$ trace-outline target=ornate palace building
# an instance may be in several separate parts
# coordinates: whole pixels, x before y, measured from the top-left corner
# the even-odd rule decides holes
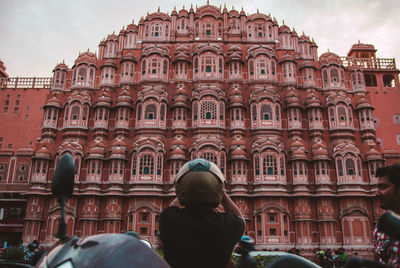
[[[371,254],[373,226],[382,212],[373,196],[377,187],[376,168],[399,159],[400,125],[400,111],[395,104],[400,98],[398,72],[394,59],[377,59],[373,45],[354,44],[345,58],[330,52],[318,56],[316,42],[279,23],[269,15],[259,13],[248,15],[243,11],[222,9],[208,4],[195,9],[174,11],[169,15],[160,11],[150,14],[100,42],[98,54],[88,51],[80,54],[72,67],[62,63],[55,67],[49,93],[44,104],[41,137],[34,150],[27,185],[23,240],[27,242],[37,239],[48,245],[53,243],[59,217],[59,207],[50,190],[52,177],[59,158],[67,152],[73,156],[76,171],[74,196],[66,206],[68,233],[83,237],[100,233],[118,233],[132,229],[154,244],[159,246],[158,231],[159,213],[174,199],[174,179],[180,167],[189,160],[200,156],[215,162],[226,176],[228,192],[246,217],[246,234],[255,238],[257,249],[273,249],[286,250],[294,247],[309,255],[316,248],[344,248],[364,256]],[[377,138],[377,128],[383,134]]]

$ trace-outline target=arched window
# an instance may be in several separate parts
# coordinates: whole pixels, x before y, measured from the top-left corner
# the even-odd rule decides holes
[[[216,163],[214,164],[218,165],[217,160],[217,158],[215,154],[211,152],[205,152],[204,154],[203,152],[202,158],[206,159],[211,162]]]
[[[220,120],[223,120],[224,118],[224,105],[221,101],[220,106],[220,112],[219,117],[220,115]]]
[[[162,165],[162,157],[159,155],[157,158],[157,175],[161,175]]]
[[[138,105],[137,120],[140,121],[141,120],[142,106],[141,104]]]
[[[196,120],[198,119],[198,106],[197,102],[194,102],[193,105],[193,119]]]
[[[150,155],[146,154],[141,157],[140,160],[139,174],[142,175],[153,175],[154,171],[154,159],[152,155]]]
[[[222,74],[223,72],[223,60],[220,56],[219,61],[219,73]]]
[[[331,80],[332,83],[336,83],[339,82],[339,76],[337,68],[331,68],[330,72]]]
[[[275,75],[276,69],[276,65],[275,60],[271,60],[271,69],[272,75]]]
[[[87,72],[87,71],[86,67],[81,67],[78,72],[78,79],[77,83],[80,84],[84,84],[86,80]]]
[[[346,174],[349,175],[356,175],[355,172],[355,165],[353,160],[349,158],[347,159],[346,160]]]
[[[337,166],[338,176],[343,176],[344,174],[343,170],[342,159],[337,159],[336,162]]]
[[[272,155],[268,155],[264,157],[263,162],[263,171],[264,175],[277,175],[277,162],[275,156]]]
[[[201,115],[201,119],[216,119],[217,109],[215,102],[211,101],[204,101],[201,105],[201,109],[200,113]]]
[[[249,69],[250,75],[254,75],[254,62],[255,61],[251,60],[249,62]]]
[[[261,107],[260,116],[261,120],[271,120],[273,119],[272,114],[272,110],[270,105],[264,104]]]
[[[133,153],[132,156],[132,175],[135,176],[136,174],[137,158],[136,153]]]
[[[143,60],[142,63],[142,74],[145,74],[146,72],[146,60]]]
[[[341,121],[347,121],[346,111],[344,107],[338,107],[338,119]]]
[[[153,120],[156,119],[156,113],[157,115],[156,111],[157,109],[155,104],[148,104],[145,109],[145,119]]]
[[[275,114],[276,112],[276,120],[279,121],[280,121],[280,109],[279,105],[276,105],[275,110],[276,110]]]
[[[76,105],[72,107],[71,112],[71,119],[74,120],[79,120],[80,114],[80,107]]]
[[[194,60],[194,72],[197,73],[198,73],[199,65],[198,67],[199,63],[199,60],[197,56]]]
[[[163,74],[166,75],[167,74],[168,66],[168,60],[166,59],[164,59],[163,64]]]
[[[160,120],[164,120],[165,112],[165,106],[166,105],[162,104],[160,110]]]
[[[253,105],[252,107],[252,111],[253,121],[257,121],[257,109],[256,105]]]

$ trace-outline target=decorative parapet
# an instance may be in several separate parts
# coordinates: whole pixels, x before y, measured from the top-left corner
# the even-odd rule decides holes
[[[345,67],[358,66],[364,69],[388,69],[392,70],[396,69],[395,59],[393,58],[363,58],[345,57],[343,56],[339,58],[342,60],[344,68]]]
[[[0,78],[0,89],[11,88],[50,88],[51,86],[51,80],[53,80],[49,77],[11,77],[9,78]]]

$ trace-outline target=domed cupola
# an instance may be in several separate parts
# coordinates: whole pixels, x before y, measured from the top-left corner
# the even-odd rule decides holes
[[[318,95],[317,96],[314,90],[308,90],[306,96],[305,102],[305,106],[308,110],[309,109],[313,107],[322,107],[322,103],[321,100]]]
[[[116,107],[130,107],[132,102],[132,97],[129,90],[123,89],[124,90],[120,90],[118,95],[117,98],[116,103]]]
[[[240,85],[238,84],[234,84],[230,89],[228,93],[228,108],[237,107],[245,107],[244,103],[244,99],[242,91],[240,89]]]
[[[290,145],[290,150],[291,160],[306,160],[307,158],[306,151],[306,147],[304,141],[299,137],[294,137],[293,140]]]
[[[94,105],[94,107],[98,107],[103,106],[101,107],[106,107],[110,108],[111,107],[112,99],[111,95],[107,90],[103,90],[101,94],[96,98]]]
[[[97,159],[104,160],[105,158],[106,146],[103,141],[104,140],[98,139],[96,139],[91,142],[89,146],[89,150],[87,159]]]
[[[301,107],[300,102],[300,98],[299,94],[297,90],[293,88],[292,88],[288,90],[286,94],[285,99],[286,108],[297,107]]]
[[[94,83],[97,59],[96,54],[88,50],[88,51],[79,54],[78,58],[76,59],[73,68],[72,66],[73,74],[72,83],[73,87],[93,87]]]
[[[324,141],[319,138],[318,138],[314,140],[312,144],[312,157],[314,161],[321,160],[330,160],[329,155],[328,148]]]
[[[117,159],[126,160],[127,143],[125,139],[117,137],[111,144],[110,160],[111,159]]]

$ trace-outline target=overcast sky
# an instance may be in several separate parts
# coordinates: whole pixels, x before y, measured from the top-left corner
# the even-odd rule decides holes
[[[136,24],[141,16],[145,16],[147,12],[154,13],[160,5],[161,11],[171,13],[175,5],[178,11],[184,6],[187,10],[193,3],[193,7],[206,5],[207,0],[196,1],[174,0],[163,1],[158,0],[0,0],[0,58],[4,63],[10,77],[18,76],[22,77],[26,76],[47,77],[51,76],[54,67],[63,60],[71,68],[79,52],[89,49],[97,52],[99,42],[113,31],[118,34],[121,29],[134,20]],[[226,4],[229,11],[233,7],[240,11],[242,6],[247,14],[256,13],[258,8],[260,13],[269,13],[278,20],[279,26],[283,22],[292,29],[294,26],[299,36],[303,32],[314,39],[319,47],[318,52],[319,56],[328,50],[344,57],[353,44],[359,42],[373,44],[378,51],[377,56],[381,58],[396,58],[398,68],[400,63],[400,0],[394,0],[232,0],[228,1],[210,0],[210,4],[218,6]]]

